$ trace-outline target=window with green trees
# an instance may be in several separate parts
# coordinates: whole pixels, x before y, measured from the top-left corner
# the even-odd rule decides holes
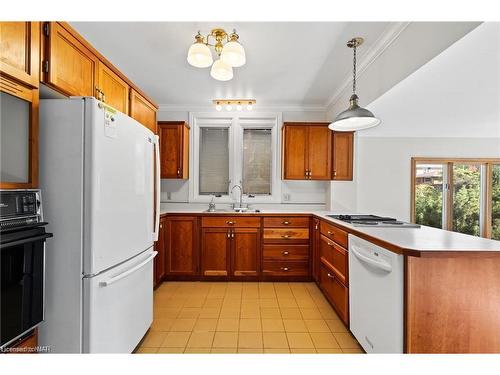
[[[500,159],[434,159],[412,158],[412,167],[413,188],[412,195],[412,220],[420,224],[477,236],[481,236],[500,240]]]

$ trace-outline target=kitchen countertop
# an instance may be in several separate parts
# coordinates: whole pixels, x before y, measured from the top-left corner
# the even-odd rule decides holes
[[[226,212],[206,213],[206,205],[191,206],[187,204],[179,207],[168,207],[162,204],[160,214],[183,214],[232,215],[262,215],[285,214],[306,214],[315,216],[345,230],[350,233],[394,252],[410,256],[435,256],[444,253],[452,253],[464,255],[470,252],[496,253],[500,254],[500,241],[492,240],[434,228],[425,226],[418,228],[387,228],[359,227],[325,216],[336,213],[331,211],[317,210],[305,207],[289,207],[264,209],[257,213],[238,213]]]

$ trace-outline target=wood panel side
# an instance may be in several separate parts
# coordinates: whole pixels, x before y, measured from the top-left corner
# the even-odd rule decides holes
[[[428,258],[406,257],[406,352],[411,353],[500,353],[500,257],[480,257]]]

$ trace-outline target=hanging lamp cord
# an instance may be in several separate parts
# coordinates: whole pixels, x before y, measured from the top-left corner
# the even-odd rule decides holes
[[[357,44],[355,40],[354,39],[353,48],[353,94],[357,93],[356,92],[356,67],[357,59],[356,61],[357,51]]]

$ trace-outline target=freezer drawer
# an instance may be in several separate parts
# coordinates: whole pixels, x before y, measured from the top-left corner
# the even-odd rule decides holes
[[[153,259],[157,253],[150,248],[134,258],[99,275],[83,279],[84,316],[83,327],[83,353],[131,353],[140,341],[152,323],[153,315]]]

